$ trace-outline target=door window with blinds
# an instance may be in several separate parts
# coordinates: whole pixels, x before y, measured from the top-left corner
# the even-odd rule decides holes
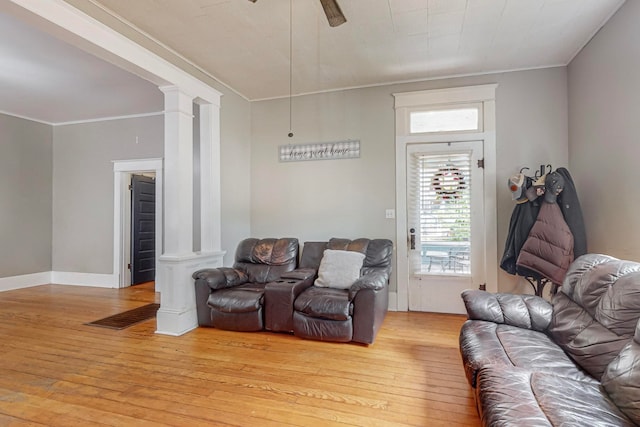
[[[444,153],[411,153],[415,180],[411,187],[414,211],[409,213],[412,223],[418,225],[416,232],[416,241],[419,252],[419,261],[414,259],[413,268],[416,274],[444,274],[467,275],[471,274],[471,189],[473,184],[471,171],[472,153],[468,151],[449,151]]]

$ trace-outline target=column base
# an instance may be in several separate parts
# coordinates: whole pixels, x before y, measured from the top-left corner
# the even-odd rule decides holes
[[[196,310],[195,291],[194,282],[191,276],[194,271],[204,268],[214,268],[222,266],[222,260],[225,252],[194,253],[179,255],[163,255],[158,259],[159,273],[156,279],[156,290],[160,292],[161,306],[157,313],[157,320],[156,333],[175,336],[183,335],[198,326]]]

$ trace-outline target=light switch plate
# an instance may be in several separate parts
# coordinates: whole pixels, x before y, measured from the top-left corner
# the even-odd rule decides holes
[[[390,219],[394,219],[395,217],[395,210],[393,209],[386,209],[385,216],[385,218]]]

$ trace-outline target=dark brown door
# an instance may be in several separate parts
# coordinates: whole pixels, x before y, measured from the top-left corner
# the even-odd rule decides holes
[[[131,184],[132,188],[132,223],[131,228],[132,232],[131,241],[131,269],[132,285],[138,284],[155,280],[155,182],[154,178],[138,175],[133,175]]]

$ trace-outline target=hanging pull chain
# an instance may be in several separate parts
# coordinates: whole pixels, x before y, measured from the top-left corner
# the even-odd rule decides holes
[[[290,0],[290,20],[289,25],[290,23],[289,34],[289,57],[290,61],[289,68],[289,130],[288,137],[293,137],[292,126],[292,68],[293,70],[292,61],[292,1],[294,0]]]

